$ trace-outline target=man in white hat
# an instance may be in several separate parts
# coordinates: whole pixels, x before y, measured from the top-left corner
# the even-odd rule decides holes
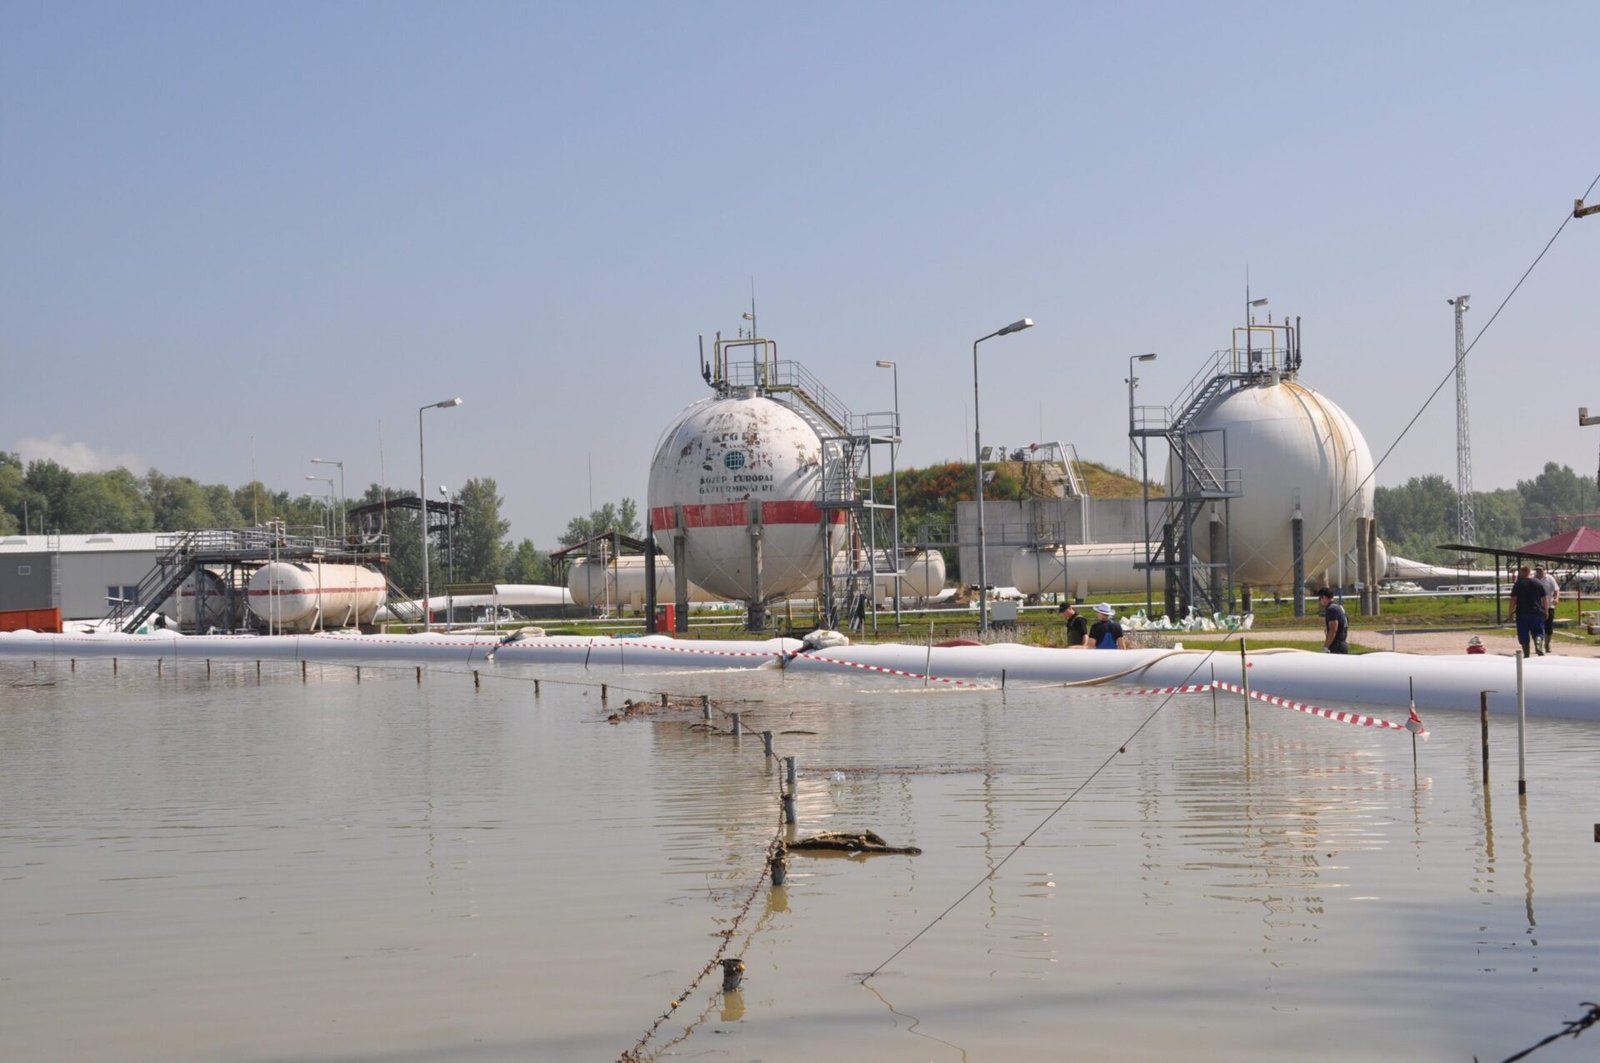
[[[1089,645],[1096,648],[1107,649],[1128,649],[1128,642],[1124,629],[1113,619],[1114,611],[1108,603],[1101,603],[1094,608],[1098,618],[1089,630]]]

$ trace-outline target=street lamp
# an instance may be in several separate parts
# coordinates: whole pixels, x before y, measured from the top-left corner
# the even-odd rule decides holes
[[[304,477],[308,481],[322,482],[328,485],[328,498],[327,507],[329,515],[329,522],[330,526],[328,530],[330,535],[334,534],[334,530],[331,526],[332,520],[334,480],[328,477],[322,477],[308,474]]]
[[[903,590],[901,572],[902,568],[898,500],[897,454],[901,439],[900,415],[898,401],[898,371],[897,362],[892,360],[876,360],[877,368],[886,368],[892,371],[894,401],[894,422],[891,458],[892,496],[892,529],[893,543],[891,558],[895,571],[895,613],[897,628],[901,621],[901,600]]]
[[[341,460],[315,458],[310,459],[311,463],[337,466],[339,470],[339,490],[340,524],[338,532],[342,539],[348,530],[345,523],[345,511],[347,495],[345,491],[344,464]]]
[[[986,540],[983,512],[984,483],[982,461],[979,395],[978,354],[978,345],[986,340],[1031,328],[1034,324],[1031,318],[1023,318],[974,341],[973,346],[974,381],[974,447],[978,537],[978,576],[980,600],[980,634],[987,635],[989,628],[989,619],[987,611]]]
[[[426,631],[431,631],[431,612],[429,601],[431,591],[428,550],[428,503],[425,485],[425,454],[423,416],[427,409],[456,407],[462,404],[462,398],[457,397],[425,405],[419,408],[418,418],[419,426],[419,491],[421,558],[423,581],[423,611]]]
[[[1137,474],[1135,470],[1138,453],[1135,438],[1134,392],[1138,379],[1134,373],[1134,362],[1150,362],[1157,358],[1157,354],[1153,352],[1134,356],[1130,356],[1127,383],[1129,387],[1129,401],[1130,477],[1143,475],[1142,465]]]

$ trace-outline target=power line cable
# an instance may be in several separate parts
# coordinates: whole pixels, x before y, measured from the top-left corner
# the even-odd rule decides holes
[[[1053,809],[1049,812],[981,878],[899,948],[859,980],[864,985],[964,902],[993,876],[1100,774],[1171,702],[1177,694],[1169,692],[1119,746],[1116,752],[1109,755]],[[1314,542],[1341,517],[1345,505],[1356,496],[1403,439],[1454,374],[1457,362],[1428,396],[1371,470],[1329,520],[1311,537]],[[1554,233],[1462,353],[1462,361],[1493,324],[1545,256],[1575,215],[1569,211]],[[1211,647],[1177,686],[1186,686],[1192,677],[1240,632],[1236,630],[1226,633],[1221,641]],[[1586,199],[1600,181],[1598,173],[1581,199]]]

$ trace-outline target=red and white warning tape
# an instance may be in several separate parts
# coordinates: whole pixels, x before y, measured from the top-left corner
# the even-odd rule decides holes
[[[1336,721],[1362,726],[1405,731],[1411,729],[1404,723],[1399,723],[1359,713],[1331,710],[1252,690],[1248,693],[1251,699]],[[1215,680],[1216,688],[1236,693],[1245,693],[1242,687],[1220,680]],[[1416,733],[1422,737],[1427,737],[1430,732],[1421,727],[1419,718]]]
[[[797,656],[825,662],[831,665],[844,666],[877,673],[930,681],[956,686],[979,688],[982,684],[944,677],[927,675],[886,667],[807,654]]]
[[[1106,692],[1115,696],[1136,695],[1162,695],[1205,692],[1211,689],[1210,683],[1201,683],[1169,687],[1111,691]]]

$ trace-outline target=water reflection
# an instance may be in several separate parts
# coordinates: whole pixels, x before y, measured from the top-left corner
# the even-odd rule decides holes
[[[924,693],[836,677],[627,673],[627,686],[711,696],[751,728],[741,740],[702,726],[697,708],[609,722],[594,685],[618,676],[546,671],[536,698],[530,668],[487,669],[480,690],[469,675],[394,669],[280,668],[187,661],[159,676],[143,661],[119,668],[1,665],[0,884],[5,1035],[19,1058],[454,1058],[501,1048],[504,1058],[616,1058],[721,948],[749,965],[737,997],[704,984],[662,1029],[686,1053],[793,1059],[796,1047],[845,1059],[1041,1058],[1070,1042],[1081,1056],[1182,1054],[1195,1059],[1380,1056],[1504,1057],[1600,981],[1586,854],[1548,840],[1582,833],[1600,727],[1541,723],[1539,776],[1518,808],[1523,889],[1503,890],[1490,791],[1479,778],[1477,720],[1436,713],[1415,774],[1406,739],[1256,707],[1248,728],[1236,707],[1180,698],[1143,725],[1155,702],[1055,689]],[[764,851],[774,835],[869,828],[924,855],[793,862],[787,888],[767,887]],[[797,825],[781,825],[781,755],[798,760]],[[863,990],[858,979],[927,929]],[[774,730],[777,757],[765,757],[758,731]],[[1533,885],[1536,848],[1541,892],[1536,930]]]

